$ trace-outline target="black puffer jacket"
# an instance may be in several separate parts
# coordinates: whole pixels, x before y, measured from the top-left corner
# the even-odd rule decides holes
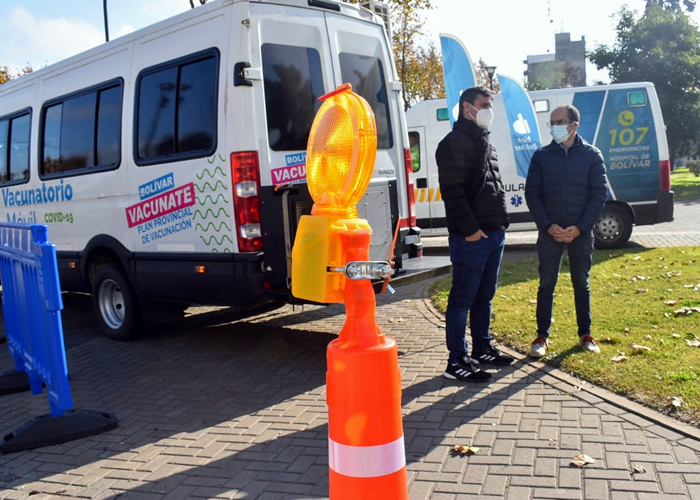
[[[499,171],[496,151],[488,139],[489,131],[462,117],[454,125],[453,130],[439,143],[436,154],[441,194],[445,207],[448,232],[458,233],[466,237],[476,233],[479,229],[492,230],[508,226],[509,220],[506,208],[505,193]]]
[[[603,158],[600,151],[577,135],[575,141],[567,149],[553,141],[548,145],[535,152],[531,160],[526,183],[525,194],[528,207],[539,230],[546,231],[553,223],[562,227],[577,226],[583,234],[589,233],[594,226],[607,198],[607,183]]]

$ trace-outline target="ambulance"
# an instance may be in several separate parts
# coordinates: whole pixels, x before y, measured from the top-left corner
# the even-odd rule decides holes
[[[216,0],[0,86],[0,221],[11,223],[45,224],[58,253],[60,282],[64,291],[91,292],[101,327],[109,338],[125,340],[191,304],[236,306],[246,310],[275,301],[297,302],[291,291],[291,250],[300,216],[310,213],[312,204],[305,178],[305,152],[311,124],[321,104],[318,98],[346,82],[370,103],[377,125],[378,147],[372,180],[358,211],[373,226],[371,260],[392,260],[399,272],[405,259],[421,254],[420,231],[411,213],[413,192],[408,182],[410,155],[399,82],[383,20],[368,8],[330,0]]]
[[[654,84],[643,82],[535,91],[529,92],[536,114],[542,145],[546,145],[552,140],[547,125],[552,110],[560,104],[572,104],[582,113],[578,133],[587,141],[600,149],[604,157],[609,185],[608,200],[594,228],[596,248],[621,248],[628,242],[634,226],[648,225],[673,221],[673,193],[671,189],[669,153],[664,123]],[[446,100],[421,101],[406,112],[413,162],[410,178],[415,186],[417,223],[426,234],[444,232],[446,225],[444,204],[441,199],[435,153],[438,144],[451,129]],[[490,140],[497,150],[511,224],[509,229],[514,231],[537,229],[524,201],[525,179],[517,170],[510,131],[534,126],[508,122],[501,94],[495,94],[493,103],[495,119],[490,127]]]

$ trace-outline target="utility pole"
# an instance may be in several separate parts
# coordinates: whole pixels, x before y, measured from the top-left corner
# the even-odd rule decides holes
[[[103,0],[103,12],[104,18],[105,34],[106,42],[109,42],[109,34],[108,19],[107,4],[107,0]]]

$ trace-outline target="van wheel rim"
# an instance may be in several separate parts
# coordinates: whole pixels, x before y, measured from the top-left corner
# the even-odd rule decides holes
[[[610,215],[603,218],[599,221],[598,228],[598,232],[601,237],[605,240],[610,240],[616,237],[620,232],[622,223],[616,216]]]
[[[99,307],[102,318],[109,328],[116,330],[120,328],[124,321],[125,313],[126,309],[124,301],[124,297],[120,288],[114,280],[106,280],[101,284],[99,296]]]

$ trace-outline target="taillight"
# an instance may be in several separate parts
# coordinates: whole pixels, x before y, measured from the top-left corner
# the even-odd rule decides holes
[[[413,167],[410,149],[404,147],[404,157],[406,177],[407,194],[409,215],[408,226],[412,227],[416,226],[415,197],[414,186],[410,176],[413,172]],[[405,227],[405,223],[402,219],[402,227]]]
[[[660,188],[661,192],[668,192],[671,190],[671,186],[670,171],[671,171],[670,164],[670,160],[663,160],[659,162]]]
[[[258,155],[256,151],[231,153],[231,168],[233,183],[233,191],[237,238],[240,252],[253,252],[262,250],[262,237],[260,219],[260,207],[259,194],[260,184]]]

